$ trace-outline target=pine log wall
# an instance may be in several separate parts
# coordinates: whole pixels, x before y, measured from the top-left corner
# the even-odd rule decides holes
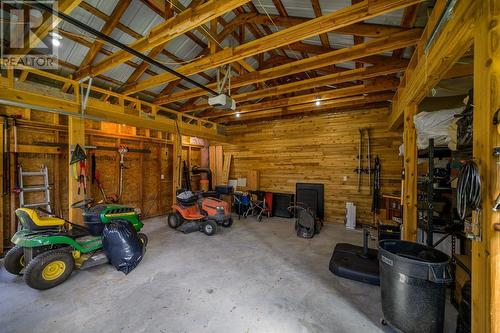
[[[325,221],[343,223],[346,202],[351,201],[357,205],[358,223],[372,223],[371,206],[371,198],[368,185],[368,174],[363,175],[362,192],[357,193],[357,176],[354,170],[357,166],[359,128],[369,128],[372,144],[372,157],[377,155],[381,158],[382,170],[381,179],[382,193],[400,192],[401,182],[402,159],[398,155],[399,147],[402,142],[402,133],[387,131],[387,121],[388,110],[384,108],[346,113],[307,117],[299,120],[293,119],[243,125],[230,126],[226,128],[230,144],[224,145],[224,151],[233,153],[233,162],[231,166],[230,178],[246,177],[248,170],[258,170],[260,174],[260,190],[284,193],[294,193],[296,182],[321,183],[325,184]],[[367,149],[364,142],[365,169],[367,166]],[[347,176],[347,181],[343,181],[343,176]]]
[[[162,215],[169,213],[172,200],[172,141],[169,133],[150,130],[117,124],[87,120],[85,126],[85,145],[106,147],[87,152],[96,156],[96,167],[107,195],[117,194],[119,186],[119,164],[120,156],[117,151],[118,147],[125,146],[134,151],[125,154],[124,189],[120,203],[140,208],[145,218]],[[49,180],[53,212],[68,219],[68,170],[69,166],[67,140],[67,116],[10,107],[0,107],[0,115],[19,116],[17,130],[18,152],[17,163],[22,165],[24,171],[39,171],[44,164],[48,167]],[[19,197],[16,192],[14,146],[12,120],[8,120],[9,124],[10,168],[10,193],[2,197],[3,207],[0,213],[3,222],[0,226],[0,237],[7,248],[10,244],[10,239],[16,228],[14,210],[19,207]],[[198,138],[183,137],[182,158],[190,165],[201,165],[202,148],[207,144]],[[96,183],[91,181],[91,159],[87,158],[88,183],[86,196],[101,200],[101,195]],[[43,201],[42,193],[25,193],[25,201],[30,203]],[[26,185],[41,184],[43,180],[39,177],[26,178]],[[193,189],[197,188],[200,179],[192,179]],[[0,255],[2,252],[2,247],[0,242]]]

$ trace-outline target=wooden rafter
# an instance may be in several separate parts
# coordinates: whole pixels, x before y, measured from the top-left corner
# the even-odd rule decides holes
[[[244,4],[250,0],[227,0],[223,2],[215,0],[211,0],[201,5],[187,10],[168,20],[161,23],[152,29],[146,37],[141,38],[129,45],[131,47],[140,52],[145,52],[153,48],[185,33],[200,25],[208,22],[212,19]],[[134,56],[124,51],[119,51],[100,61],[93,66],[86,66],[76,73],[76,78],[80,78],[90,74],[97,75],[107,71],[130,59],[134,58]]]
[[[418,12],[421,4],[416,4],[416,5],[405,8],[401,22],[401,27],[404,28],[413,28],[417,19]],[[393,50],[393,56],[397,58],[401,58],[403,54],[404,50],[404,49]]]
[[[248,13],[240,13],[226,25],[219,35],[221,38],[225,38],[233,32],[243,26],[252,24],[267,25],[275,24],[280,27],[287,28],[309,21],[311,19],[306,18],[289,16],[285,17],[278,15],[270,15],[271,19],[266,15],[253,12]],[[400,27],[388,25],[367,23],[357,23],[334,30],[334,32],[338,34],[355,35],[374,38],[384,36],[393,33],[399,32],[405,29]]]
[[[344,88],[336,89],[331,89],[326,91],[309,94],[286,98],[277,99],[259,103],[251,104],[247,106],[240,107],[237,112],[218,111],[209,113],[204,117],[211,119],[233,115],[237,113],[242,114],[277,108],[289,107],[297,105],[316,103],[318,100],[323,103],[329,100],[378,92],[393,90],[397,89],[397,82],[390,80],[381,79],[369,84],[360,84]]]
[[[357,109],[363,106],[382,102],[386,102],[394,95],[391,93],[378,93],[380,94],[368,95],[361,95],[335,99],[327,101],[318,106],[313,103],[305,104],[283,108],[279,108],[251,113],[243,114],[238,119],[233,115],[220,118],[217,119],[216,123],[224,124],[234,122],[243,122],[251,120],[264,120],[272,118],[301,115],[312,113],[333,112],[338,108],[349,108],[349,110]]]
[[[322,12],[319,0],[311,0],[311,4],[316,17],[318,17],[322,16]],[[330,48],[330,44],[329,39],[327,33],[322,33],[324,34],[320,34],[320,39],[323,46],[323,47]]]
[[[406,68],[407,63],[403,61],[396,64],[391,64],[384,66],[375,66],[349,70],[344,70],[340,72],[314,78],[297,81],[286,84],[254,91],[235,94],[231,96],[240,103],[246,101],[267,98],[286,94],[299,92],[307,89],[318,88],[328,86],[334,86],[343,83],[371,79],[401,72]],[[205,102],[185,109],[188,112],[194,112],[204,110],[210,107]]]
[[[191,75],[214,68],[261,53],[298,41],[354,23],[368,19],[396,9],[402,8],[422,1],[420,0],[382,0],[374,2],[365,2],[348,7],[309,21],[305,23],[280,31],[264,37],[233,48],[228,48],[215,54],[208,56],[177,69],[181,73],[185,75]],[[169,73],[164,73],[155,77],[141,81],[136,84],[125,91],[128,94],[143,90],[168,82],[175,80],[175,76]]]
[[[452,24],[447,24],[440,33],[438,38],[434,41],[427,52],[424,52],[424,47],[436,24],[437,24],[440,13],[444,9],[446,1],[438,1],[430,17],[421,39],[417,45],[407,70],[402,78],[402,82],[395,96],[392,111],[389,118],[389,125],[391,129],[395,129],[401,126],[403,122],[403,117],[406,106],[416,104],[418,105],[426,95],[446,74],[464,54],[471,46],[473,42],[473,26],[472,22],[465,20],[465,17],[474,11],[474,5],[475,1],[470,0],[466,0],[457,3],[457,7],[454,11]]]
[[[28,54],[32,48],[28,47],[34,45],[38,39],[40,40],[47,36],[49,32],[56,28],[61,21],[62,20],[47,13],[44,13],[43,16],[44,21],[38,26],[34,32],[29,35],[30,37],[28,41],[28,46],[23,49],[16,52],[19,54]],[[69,0],[61,0],[57,2],[58,7],[58,11],[67,14],[71,13],[76,7],[78,7],[82,0],[75,0],[77,1]]]
[[[401,32],[393,35],[380,38],[355,46],[348,48],[336,50],[331,52],[286,64],[268,69],[247,74],[234,79],[231,85],[235,88],[256,83],[265,81],[295,73],[299,73],[308,70],[320,68],[377,54],[394,49],[416,44],[420,38],[421,30],[416,29]],[[192,89],[188,92],[184,92],[182,96],[177,94],[157,99],[154,103],[161,104],[166,104],[180,97],[183,97],[179,99],[191,98],[196,94],[201,97],[205,93],[198,89]],[[208,85],[210,88],[214,85]]]
[[[128,7],[132,0],[122,0],[117,3],[110,16],[110,17],[105,23],[101,31],[103,34],[110,35],[115,28]],[[80,68],[92,64],[96,56],[104,44],[101,40],[96,40],[88,52],[83,60],[80,64]]]

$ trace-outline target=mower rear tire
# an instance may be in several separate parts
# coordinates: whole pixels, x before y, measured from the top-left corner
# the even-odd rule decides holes
[[[234,219],[230,218],[228,219],[224,221],[223,221],[222,225],[225,227],[231,227],[232,223],[233,225],[233,220]]]
[[[62,250],[50,250],[39,255],[30,261],[25,270],[24,279],[27,285],[34,289],[43,290],[52,288],[64,282],[71,274],[74,268],[74,259],[70,253]]]
[[[146,235],[143,233],[138,233],[137,235],[144,248],[146,247],[148,243],[148,239],[147,235]]]
[[[215,234],[217,230],[217,225],[215,222],[211,221],[207,221],[202,227],[202,232],[208,236],[211,236]]]
[[[171,228],[175,229],[181,225],[182,223],[182,218],[178,212],[169,213],[169,214],[167,218],[168,220],[168,224]]]
[[[11,249],[7,252],[4,261],[4,266],[7,271],[12,274],[17,275],[22,275],[21,272],[25,267],[24,252],[24,248],[16,245]]]

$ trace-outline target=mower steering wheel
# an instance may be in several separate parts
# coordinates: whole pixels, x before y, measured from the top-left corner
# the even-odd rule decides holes
[[[87,198],[74,203],[71,206],[71,208],[82,208],[86,207],[94,202],[94,199],[90,198]]]

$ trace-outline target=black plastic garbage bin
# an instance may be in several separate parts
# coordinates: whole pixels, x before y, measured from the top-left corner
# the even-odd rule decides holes
[[[449,256],[438,250],[416,243],[398,240],[384,240],[379,242],[379,259],[380,279],[383,319],[385,323],[405,333],[439,333],[443,331],[446,289],[446,284],[452,282],[452,278],[449,264],[450,260]]]

